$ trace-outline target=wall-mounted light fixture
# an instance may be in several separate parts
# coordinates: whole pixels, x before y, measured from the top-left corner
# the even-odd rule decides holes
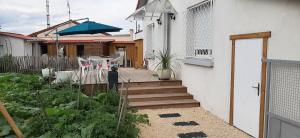
[[[157,22],[160,26],[162,23],[161,19],[159,18],[158,17]]]
[[[168,14],[171,20],[175,20],[176,18],[175,14],[174,13],[170,13]]]

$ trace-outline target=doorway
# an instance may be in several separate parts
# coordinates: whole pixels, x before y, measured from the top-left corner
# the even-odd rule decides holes
[[[39,46],[40,44],[41,54],[41,55],[46,54],[48,54],[48,48],[46,44],[40,43]]]
[[[262,41],[261,39],[247,39],[241,40],[236,41],[235,52],[236,52],[235,59],[235,66],[234,89],[235,94],[234,97],[234,119],[233,125],[246,132],[253,136],[258,137],[259,116],[260,104],[260,86],[261,82],[260,79],[261,77]]]
[[[264,32],[260,33],[246,34],[237,35],[233,35],[230,37],[232,41],[232,52],[231,75],[230,102],[230,114],[229,123],[245,132],[254,137],[263,137],[264,115],[264,103],[266,80],[266,65],[262,60],[267,58],[267,53],[268,39],[272,34],[269,32]]]
[[[80,45],[76,45],[77,53],[78,58],[79,57],[83,57],[84,55],[84,45],[82,44],[78,44]]]
[[[121,58],[120,59],[119,65],[122,67],[127,67],[126,64],[127,62],[126,51],[125,47],[117,47],[116,50],[117,48],[116,55]]]

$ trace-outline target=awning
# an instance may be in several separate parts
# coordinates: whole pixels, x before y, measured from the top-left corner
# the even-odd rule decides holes
[[[146,11],[145,7],[141,7],[141,8],[137,10],[128,17],[127,16],[126,20],[143,20],[146,15]]]
[[[146,7],[146,11],[150,13],[176,13],[176,11],[172,5],[169,0],[153,0],[153,1],[147,4]]]
[[[169,0],[153,0],[152,2],[148,3],[144,6],[137,10],[127,18],[125,19],[128,20],[143,20],[145,18],[159,18],[161,14],[166,13],[177,13],[173,6],[172,5]]]
[[[63,30],[56,33],[59,34],[61,36],[66,35],[83,34],[93,34],[109,32],[118,32],[122,29],[120,28],[119,28],[103,24],[90,21],[86,21],[82,23],[69,28]]]

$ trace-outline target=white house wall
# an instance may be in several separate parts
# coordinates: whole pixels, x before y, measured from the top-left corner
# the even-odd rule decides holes
[[[175,54],[178,62],[181,66],[178,75],[182,80],[184,85],[188,87],[189,93],[193,94],[196,100],[201,101],[201,106],[226,121],[229,121],[230,94],[231,48],[231,41],[229,40],[229,36],[235,34],[251,33],[268,31],[272,31],[272,35],[269,41],[268,58],[277,59],[296,60],[300,60],[300,38],[300,1],[272,0],[214,0],[214,33],[213,46],[214,68],[209,68],[184,64],[181,62],[185,55],[186,42],[185,25],[186,20],[185,15],[188,7],[193,5],[202,1],[203,0],[189,0],[185,1],[181,0],[170,0],[171,3],[176,10],[177,11],[176,20],[171,22],[171,32],[170,36],[171,54]],[[154,33],[155,31],[154,46],[155,51],[162,48],[163,40],[162,41],[163,28],[155,23]],[[144,37],[144,44],[146,48],[146,37]],[[144,36],[146,31],[144,27]]]
[[[230,86],[231,42],[228,37],[233,34],[253,33],[255,32],[272,31],[272,36],[269,40],[268,58],[277,59],[296,60],[300,60],[300,49],[299,45],[300,41],[300,30],[299,26],[300,22],[300,1],[289,1],[279,0],[275,1],[261,0],[262,1],[254,0],[232,0],[222,1],[220,0],[215,2],[215,17],[214,42],[213,53],[215,61],[213,70],[208,69],[201,73],[203,73],[213,80],[208,85],[207,91],[201,91],[201,93],[206,93],[203,99],[210,101],[206,103],[200,102],[214,113],[228,122],[229,114]],[[204,78],[201,82],[208,82]],[[187,72],[185,76],[189,76]],[[198,97],[202,96],[200,93]],[[188,77],[194,77],[193,75]]]
[[[32,45],[33,46],[31,42],[25,42],[24,51],[24,56],[32,56],[33,54],[32,55],[33,52],[32,47],[33,49]]]
[[[162,25],[157,24],[156,18],[153,18],[151,21],[148,17],[148,19],[145,19],[143,24],[144,26],[143,32],[144,36],[144,55],[146,50],[147,44],[147,37],[148,31],[147,26],[150,25],[154,24],[154,29],[152,31],[152,47],[155,53],[156,53],[163,50],[164,46],[164,26]],[[155,61],[153,60],[149,60],[149,68],[150,70],[154,70],[155,66]],[[165,21],[163,16],[162,15],[161,21],[163,22]]]
[[[33,43],[32,46],[32,56],[41,56],[41,46],[37,43]]]
[[[30,42],[27,42],[23,39],[16,38],[7,36],[0,36],[0,44],[4,46],[5,54],[11,55],[14,56],[32,56],[32,46]]]

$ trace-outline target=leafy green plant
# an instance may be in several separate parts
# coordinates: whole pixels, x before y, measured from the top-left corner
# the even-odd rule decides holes
[[[171,72],[171,74],[172,72],[175,78],[175,73],[174,68],[172,64],[174,56],[175,55],[171,55],[167,52],[160,51],[154,56],[158,59],[158,63],[156,65],[154,69],[157,69],[162,71],[163,70],[170,70]]]
[[[11,115],[24,134],[26,138],[34,138],[38,137],[45,138],[54,138],[58,137],[65,138],[71,137],[80,138],[111,138],[117,136],[117,137],[132,138],[138,137],[139,131],[137,127],[137,123],[148,123],[148,119],[146,115],[140,115],[130,110],[125,113],[125,118],[117,134],[116,129],[118,122],[118,116],[117,112],[119,103],[119,95],[117,92],[113,91],[106,93],[99,93],[92,97],[87,96],[80,92],[78,96],[79,87],[68,83],[62,84],[56,84],[50,85],[38,75],[20,74],[11,73],[9,74],[0,74],[0,101],[3,102],[8,111]],[[7,124],[3,117],[0,114],[0,137],[14,137],[14,133]]]
[[[155,55],[155,56],[159,61],[156,66],[155,69],[157,68],[162,69],[172,69],[172,65],[171,64],[173,57],[173,55],[170,55],[166,52],[159,51],[158,54]]]

